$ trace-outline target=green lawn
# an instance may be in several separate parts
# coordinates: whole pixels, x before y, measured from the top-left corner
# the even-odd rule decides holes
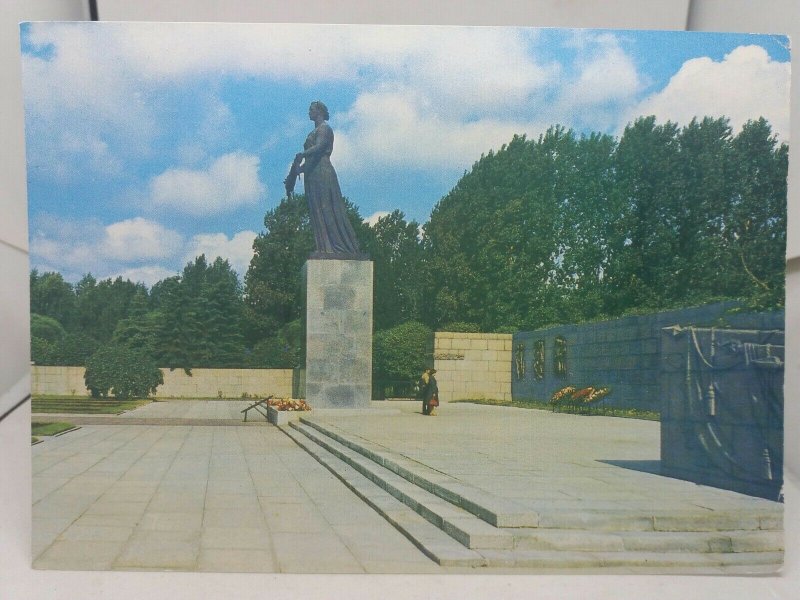
[[[31,432],[33,436],[51,436],[66,431],[75,427],[73,424],[64,422],[45,423],[33,422],[31,426]]]
[[[657,421],[660,421],[660,413],[652,411],[644,411],[636,409],[629,409],[606,407],[600,406],[595,408],[587,409],[583,412],[571,411],[563,407],[560,412],[590,416],[596,415]],[[488,399],[466,399],[450,401],[453,403],[471,403],[484,405],[514,407],[519,408],[543,410],[551,411],[552,407],[547,402],[534,400],[518,401],[512,401]]]
[[[119,414],[125,411],[130,410],[151,402],[151,400],[137,400],[121,401],[113,399],[98,399],[82,396],[33,396],[31,410],[35,413],[64,413],[87,414]]]

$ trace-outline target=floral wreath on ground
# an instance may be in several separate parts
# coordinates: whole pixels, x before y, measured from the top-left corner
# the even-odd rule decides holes
[[[611,392],[611,388],[607,386],[590,386],[580,389],[573,386],[567,386],[555,392],[551,397],[549,403],[554,410],[558,407],[565,404],[573,406],[579,404],[587,405],[592,404],[604,398]]]
[[[272,407],[276,410],[281,411],[310,411],[311,407],[307,404],[305,400],[285,399],[270,399],[268,402],[268,406]]]

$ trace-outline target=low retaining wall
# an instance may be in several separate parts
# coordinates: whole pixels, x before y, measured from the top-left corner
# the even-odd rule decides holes
[[[462,399],[488,399],[511,400],[511,376],[512,334],[493,334],[436,332],[434,340],[434,364],[441,402]]]
[[[735,303],[719,303],[710,305],[592,323],[560,326],[534,331],[514,334],[513,355],[508,359],[513,375],[512,390],[515,399],[548,400],[555,391],[568,385],[581,386],[612,386],[612,393],[605,402],[610,406],[657,411],[661,409],[659,381],[659,357],[662,341],[662,328],[676,325],[727,327],[760,330],[784,329],[784,312],[756,314],[731,314],[727,312]],[[559,343],[563,349],[563,368],[560,373],[556,365]],[[544,346],[544,360],[537,360],[537,342]]]
[[[164,384],[160,385],[155,393],[155,398],[240,398],[245,395],[263,397],[270,395],[282,398],[292,397],[292,369],[191,369],[191,377],[180,369],[173,370],[161,369],[164,379]],[[89,396],[91,392],[85,387],[83,367],[32,366],[32,395],[66,395]]]

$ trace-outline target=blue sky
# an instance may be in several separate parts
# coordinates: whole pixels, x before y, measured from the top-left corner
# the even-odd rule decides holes
[[[728,116],[735,131],[750,118],[767,117],[781,141],[789,141],[789,40],[782,36],[672,32],[394,26],[258,25],[117,23],[23,23],[22,39],[32,269],[60,271],[71,282],[90,272],[98,278],[120,275],[149,284],[176,273],[197,254],[226,257],[243,276],[266,210],[275,207],[283,196],[282,180],[312,125],[307,118],[308,103],[319,98],[328,105],[336,138],[332,159],[344,192],[368,221],[397,208],[420,223],[481,154],[500,147],[518,132],[534,138],[556,122],[582,132],[599,131],[619,135],[627,123],[643,114],[685,123],[695,116]]]

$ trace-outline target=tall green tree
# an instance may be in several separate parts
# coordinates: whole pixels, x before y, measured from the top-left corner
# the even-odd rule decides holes
[[[130,303],[127,317],[119,321],[112,335],[112,341],[116,344],[139,350],[152,358],[156,358],[156,343],[161,315],[158,310],[149,310],[149,299],[146,290],[137,290]]]
[[[422,285],[422,246],[419,237],[419,225],[414,221],[406,221],[402,212],[398,210],[380,218],[372,228],[372,235],[367,244],[367,250],[374,263],[374,330],[387,329],[397,324],[420,318],[422,297],[426,292]]]
[[[767,121],[761,118],[747,123],[733,141],[736,170],[735,174],[736,192],[733,203],[731,223],[728,233],[734,262],[738,261],[741,285],[750,304],[756,308],[775,308],[784,306],[785,282],[786,212],[788,157],[788,145],[778,142]]]
[[[314,241],[309,219],[307,204],[304,195],[294,195],[282,200],[280,204],[266,213],[264,220],[265,231],[258,235],[253,245],[254,254],[245,278],[246,320],[246,339],[249,344],[254,344],[265,338],[275,336],[283,326],[302,317],[303,306],[301,270],[309,255],[314,249]],[[345,199],[347,213],[362,249],[370,246],[371,230],[363,221],[356,206]]]
[[[75,297],[72,285],[65,281],[61,274],[53,272],[40,273],[34,268],[30,274],[30,290],[31,312],[45,316],[52,317],[69,330],[75,318]]]
[[[124,280],[120,277],[113,279],[106,279],[98,282],[91,274],[87,274],[75,285],[76,301],[76,315],[74,325],[74,329],[92,337],[102,343],[109,341],[119,321],[127,317],[132,299],[138,293],[147,293],[146,287],[142,284],[135,284],[129,280]]]
[[[182,368],[188,372],[192,367],[230,367],[242,365],[244,358],[244,349],[242,331],[243,299],[238,277],[228,261],[218,258],[210,266],[203,254],[186,265],[181,276],[162,281],[157,291],[156,325],[154,339],[155,355],[160,365],[171,368]],[[142,329],[148,323],[140,323],[131,334],[146,336],[151,332]],[[122,338],[125,332],[120,332],[118,337]]]
[[[263,338],[276,335],[281,326],[301,317],[301,269],[314,247],[313,235],[310,228],[307,205],[304,196],[296,195],[282,201],[277,207],[268,211],[264,218],[265,231],[257,236],[253,244],[254,254],[245,278],[245,288],[248,328],[248,341],[254,343]]]
[[[626,128],[620,140],[615,157],[614,209],[618,211],[620,228],[614,242],[616,257],[610,266],[608,274],[610,283],[609,314],[619,314],[634,307],[653,310],[668,305],[666,291],[672,288],[672,258],[676,250],[676,232],[680,215],[681,169],[677,125],[670,122],[658,126],[653,116],[638,119]]]

